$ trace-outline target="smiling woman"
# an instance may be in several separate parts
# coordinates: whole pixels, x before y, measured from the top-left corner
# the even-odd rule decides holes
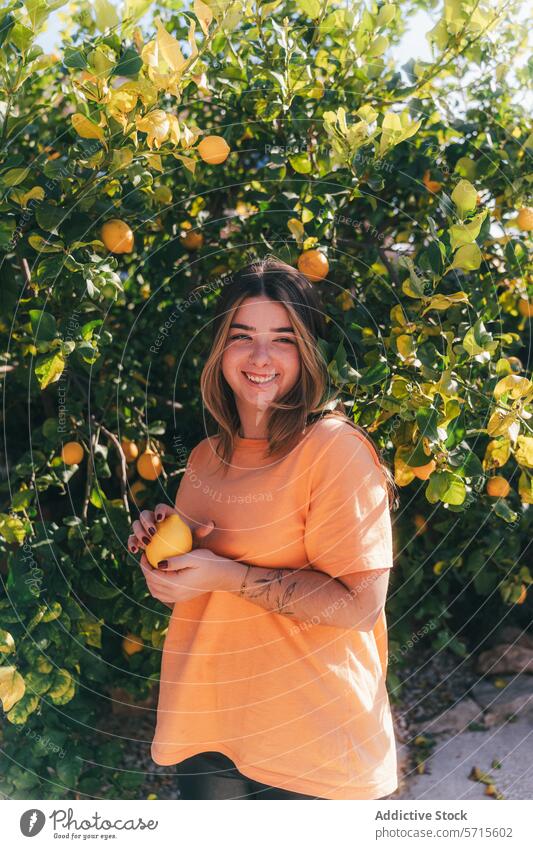
[[[271,798],[376,799],[392,793],[397,786],[395,742],[385,680],[387,665],[387,632],[384,608],[393,553],[390,507],[395,495],[390,473],[369,437],[343,414],[330,409],[326,367],[319,354],[319,340],[325,336],[321,302],[306,276],[272,257],[240,270],[222,293],[214,319],[212,345],[201,376],[202,397],[215,431],[192,450],[173,508],[191,528],[200,547],[162,562],[152,571],[143,552],[141,563],[151,594],[174,607],[163,651],[157,723],[151,754],[156,763],[181,765],[180,789],[184,798]],[[173,509],[159,504],[154,511],[142,511],[130,541],[138,550],[146,546],[158,520]],[[251,497],[266,492],[272,494],[268,501]]]

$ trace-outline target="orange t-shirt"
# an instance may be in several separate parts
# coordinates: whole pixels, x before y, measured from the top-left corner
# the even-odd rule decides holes
[[[396,750],[390,706],[385,684],[388,653],[386,618],[383,611],[372,631],[336,628],[321,624],[309,624],[269,611],[231,592],[213,591],[174,606],[163,651],[156,730],[151,749],[153,760],[160,765],[175,764],[199,752],[218,751],[232,759],[241,773],[257,781],[299,793],[330,799],[378,799],[398,788]],[[281,460],[264,456],[267,439],[238,438],[226,478],[217,471],[216,436],[202,440],[192,451],[176,497],[176,506],[184,516],[200,522],[215,521],[216,527],[204,544],[218,555],[260,567],[297,569],[314,568],[335,578],[346,573],[393,567],[392,531],[384,476],[372,444],[343,420],[325,416],[307,428],[296,446]]]

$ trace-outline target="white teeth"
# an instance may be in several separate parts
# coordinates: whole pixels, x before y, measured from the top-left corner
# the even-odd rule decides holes
[[[252,382],[257,383],[267,383],[272,381],[277,376],[274,374],[269,377],[262,378],[250,375],[249,373],[245,373],[246,377]]]

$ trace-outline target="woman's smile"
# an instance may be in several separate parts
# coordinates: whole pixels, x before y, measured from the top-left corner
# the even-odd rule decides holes
[[[260,388],[264,386],[269,385],[277,381],[280,373],[264,374],[257,374],[253,372],[245,371],[242,372],[247,382]]]

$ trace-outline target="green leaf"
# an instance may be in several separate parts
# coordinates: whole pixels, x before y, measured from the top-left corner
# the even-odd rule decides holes
[[[461,246],[456,253],[451,268],[457,268],[465,271],[469,271],[478,269],[482,260],[481,250],[476,243]]]
[[[16,223],[15,219],[4,214],[2,218],[0,218],[0,249],[5,250],[10,250],[12,246],[13,235],[16,227]]]
[[[105,496],[103,492],[100,487],[97,485],[91,489],[90,498],[90,503],[97,508],[100,509],[103,507],[105,500]]]
[[[390,373],[390,369],[385,361],[379,361],[371,366],[362,373],[357,383],[362,386],[369,386],[381,383],[385,380]]]
[[[62,607],[59,602],[55,601],[49,607],[43,614],[42,621],[45,622],[49,622],[53,621],[57,619],[61,616],[62,612]]]
[[[443,472],[434,472],[430,477],[425,492],[426,499],[431,503],[436,503],[442,500],[449,486],[451,474],[444,470]]]
[[[52,682],[52,677],[48,674],[33,670],[31,670],[25,677],[25,682],[27,691],[36,695],[42,695],[48,691]]]
[[[439,415],[439,411],[432,407],[419,408],[416,413],[416,420],[420,433],[420,437],[424,436],[428,438],[432,441],[437,441],[439,437],[437,426]]]
[[[72,679],[71,683],[67,690],[63,692],[61,696],[56,696],[54,700],[54,704],[60,706],[67,704],[75,696],[76,690],[76,685],[74,679]]]
[[[66,215],[65,208],[53,206],[51,203],[47,204],[41,203],[36,209],[35,213],[37,222],[42,229],[49,232],[54,232],[65,219]]]
[[[477,215],[466,223],[454,225],[449,229],[452,252],[462,245],[472,244],[479,235],[483,222],[487,216],[486,210]]]
[[[15,642],[11,634],[7,631],[3,629],[0,629],[0,654],[9,654],[15,650]]]
[[[32,503],[35,493],[33,490],[25,489],[27,490],[21,490],[13,495],[11,503],[11,508],[14,512],[27,510]]]
[[[460,505],[464,502],[466,495],[466,488],[463,479],[456,475],[449,473],[449,478],[448,485],[441,499],[445,503],[452,505]]]
[[[512,510],[506,500],[502,498],[498,498],[495,502],[493,506],[493,510],[496,515],[503,520],[508,523],[513,523],[517,520],[518,516],[516,512]]]
[[[7,514],[0,513],[0,536],[8,543],[21,543],[23,542],[27,532],[26,527],[22,520],[17,517],[13,517]]]
[[[66,47],[64,53],[63,62],[66,67],[81,70],[87,68],[87,58],[84,52],[80,48]]]
[[[25,690],[25,684],[23,678],[14,666],[0,666],[0,701],[2,702],[3,710],[7,712],[24,696]]]
[[[394,20],[397,10],[396,6],[392,4],[388,4],[381,7],[376,20],[376,24],[379,28],[387,26]]]
[[[81,334],[84,340],[88,341],[92,338],[94,329],[101,326],[103,323],[102,319],[94,319],[84,324],[81,329]]]
[[[60,700],[73,684],[73,680],[72,676],[68,670],[64,668],[57,668],[52,679],[52,684],[47,695],[54,704],[61,704]]]
[[[29,310],[30,321],[35,341],[49,341],[55,337],[57,332],[56,321],[52,314],[41,310]]]
[[[63,759],[59,758],[56,762],[56,773],[57,777],[69,790],[75,788],[83,766],[83,762],[79,757],[74,757],[69,759]]]
[[[120,588],[101,583],[93,577],[89,576],[85,581],[84,588],[87,593],[93,597],[100,599],[108,599],[113,598],[120,594],[121,592]]]
[[[24,695],[7,714],[7,718],[12,724],[19,725],[25,724],[29,715],[35,711],[38,708],[40,700],[38,696],[27,691]]]
[[[0,19],[0,48],[5,41],[9,38],[11,31],[16,21],[14,17],[10,12]]]
[[[87,618],[83,618],[79,623],[80,633],[85,639],[86,644],[98,648],[102,648],[101,633],[102,623],[95,620],[91,620]]]
[[[320,17],[321,5],[320,0],[296,0],[296,4],[302,13],[314,20],[316,20]]]
[[[65,367],[66,361],[61,353],[54,352],[38,358],[35,368],[35,373],[39,382],[41,389],[45,389],[50,384],[58,381]]]
[[[30,168],[14,168],[16,169],[11,169],[1,175],[2,182],[8,186],[15,186],[20,184],[29,176],[30,172]]]
[[[477,191],[473,185],[467,180],[461,179],[452,192],[451,198],[459,213],[460,217],[464,218],[466,214],[467,214],[476,208],[477,202]]]
[[[142,59],[134,48],[129,46],[122,54],[118,62],[113,69],[113,74],[123,76],[135,76],[141,69],[143,65]]]
[[[56,253],[64,250],[64,244],[60,241],[52,244],[46,240],[41,236],[37,234],[31,234],[28,238],[28,242],[34,249],[40,253]]]
[[[289,161],[294,170],[298,173],[302,174],[306,174],[311,172],[312,166],[310,156],[304,152],[289,156]]]
[[[63,270],[65,262],[65,259],[62,253],[51,256],[46,256],[40,261],[37,268],[36,277],[40,283],[51,279],[55,280],[60,275]]]

